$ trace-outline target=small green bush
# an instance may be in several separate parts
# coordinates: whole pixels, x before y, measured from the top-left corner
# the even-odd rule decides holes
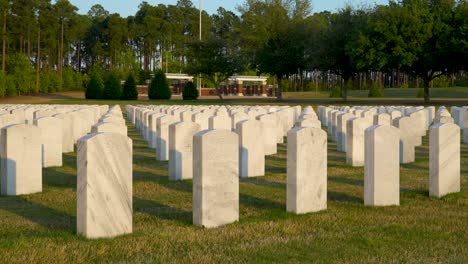
[[[460,78],[455,81],[455,85],[459,87],[468,87],[468,77],[463,77],[461,78]]]
[[[150,72],[148,72],[142,69],[139,69],[137,75],[138,73],[138,82],[136,82],[140,85],[145,85],[147,80],[149,80],[151,77]]]
[[[0,97],[4,97],[6,93],[5,87],[6,77],[1,71],[0,74]]]
[[[437,88],[444,88],[449,87],[451,86],[451,82],[450,78],[444,75],[438,77],[434,79],[433,78],[433,82],[432,87]]]
[[[122,95],[122,88],[118,77],[116,73],[114,72],[110,72],[105,82],[102,98],[108,100],[120,100]]]
[[[382,97],[382,94],[381,89],[380,89],[378,84],[377,83],[373,83],[370,88],[369,90],[368,97],[371,98],[378,98]]]
[[[10,81],[13,80],[15,84],[16,91],[10,91],[11,94],[18,95],[34,92],[36,85],[36,78],[35,71],[26,56],[22,54],[14,54],[8,58],[7,62],[8,76],[10,77]]]
[[[332,90],[329,97],[332,98],[341,98],[342,96],[342,92],[341,87],[337,86],[333,89]]]
[[[89,83],[86,89],[86,94],[85,92],[86,99],[101,99],[103,94],[104,86],[102,78],[99,72],[93,72],[91,76]]]
[[[149,89],[148,95],[149,99],[154,100],[162,99],[167,100],[171,98],[171,92],[165,75],[163,71],[159,70],[155,72],[155,75],[151,82]]]
[[[424,98],[424,88],[420,88],[418,89],[417,98]]]
[[[74,69],[70,67],[65,67],[64,66],[62,75],[63,89],[65,91],[76,90],[76,84],[75,79],[76,77]]]
[[[5,77],[5,95],[8,96],[17,96],[18,94],[17,90],[16,83],[13,76],[7,75]]]
[[[405,83],[401,85],[400,86],[401,89],[405,89],[409,88],[409,87],[408,83]]]
[[[199,97],[199,93],[195,86],[193,82],[187,82],[184,87],[183,94],[182,92],[183,100],[195,100]]]
[[[57,72],[53,71],[51,72],[50,73],[50,79],[49,92],[59,92],[63,91],[63,85],[62,80]]]
[[[137,100],[138,98],[138,93],[135,81],[135,79],[132,74],[130,74],[127,79],[124,85],[122,95],[122,100]]]

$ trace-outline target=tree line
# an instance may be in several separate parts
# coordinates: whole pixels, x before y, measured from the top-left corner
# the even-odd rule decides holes
[[[136,14],[128,17],[112,14],[100,5],[94,5],[86,15],[78,14],[78,9],[67,0],[0,0],[0,22],[2,26],[2,73],[0,77],[0,96],[82,89],[89,84],[91,73],[103,72],[124,81],[131,74],[137,83],[144,83],[156,68],[168,72],[182,72],[202,75],[205,81],[219,89],[220,83],[233,74],[269,74],[278,86],[276,94],[281,99],[282,91],[292,84],[296,87],[334,87],[333,93],[346,99],[348,89],[357,83],[361,86],[381,89],[391,78],[391,86],[402,87],[412,82],[424,88],[424,98],[428,101],[430,97],[429,89],[433,80],[441,76],[448,76],[452,81],[466,76],[465,69],[468,56],[468,4],[466,0],[411,0],[391,1],[386,5],[353,8],[349,6],[335,12],[312,13],[311,0],[246,0],[237,13],[220,8],[212,15],[202,11],[202,42],[199,41],[199,11],[190,0],[180,0],[174,5],[152,5],[142,1]]]

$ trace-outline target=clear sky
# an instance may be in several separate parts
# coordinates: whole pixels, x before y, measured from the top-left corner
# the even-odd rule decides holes
[[[79,13],[85,14],[89,11],[90,7],[96,4],[100,4],[107,10],[112,13],[119,13],[121,16],[126,17],[130,15],[134,15],[138,9],[139,4],[143,1],[139,0],[70,0],[71,3],[79,8]],[[363,4],[365,5],[386,4],[389,0],[316,0],[312,0],[313,8],[312,12],[320,12],[324,10],[334,11],[345,6],[347,3],[358,7]],[[211,14],[215,13],[218,7],[223,6],[226,10],[236,11],[236,7],[243,4],[245,0],[202,0],[202,8]],[[166,5],[170,4],[175,5],[178,0],[145,0],[152,5],[156,5],[161,3]],[[199,0],[192,0],[193,4],[198,7]]]

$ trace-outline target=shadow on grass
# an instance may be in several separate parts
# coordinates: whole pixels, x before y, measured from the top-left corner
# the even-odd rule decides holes
[[[76,233],[76,217],[60,211],[45,206],[28,200],[24,197],[19,196],[17,197],[1,197],[0,202],[0,209],[7,211],[29,220],[42,226],[50,230],[63,231],[72,233]]]
[[[134,181],[148,182],[152,182],[157,184],[165,188],[168,188],[173,190],[191,193],[192,191],[192,181],[188,180],[178,181],[173,181],[169,180],[168,176],[147,172],[138,171],[134,171]]]
[[[61,171],[65,168],[47,168],[43,169],[43,184],[54,187],[65,188],[71,188],[76,190],[77,181],[76,166],[76,155],[73,153],[67,153],[63,155],[63,165],[72,169],[72,172],[67,172]]]
[[[254,177],[256,178],[252,178],[242,179],[239,181],[242,183],[246,183],[254,185],[268,187],[272,187],[286,190],[286,184],[284,183],[274,182],[268,181],[259,177]]]
[[[155,216],[161,219],[177,221],[190,225],[192,224],[192,212],[187,211],[178,209],[156,202],[157,201],[142,199],[134,196],[134,211],[150,215]]]
[[[53,170],[49,170],[45,173],[43,173],[43,184],[54,187],[63,188],[70,188],[74,190],[76,190],[77,183],[77,179],[76,174],[74,174]]]
[[[363,186],[364,184],[363,180],[360,180],[343,177],[337,176],[328,176],[328,180],[333,182],[338,183],[346,184],[356,186]]]
[[[364,203],[364,201],[362,197],[357,197],[342,193],[331,191],[328,190],[327,195],[327,200],[330,201],[342,202],[357,203]]]
[[[260,210],[270,209],[277,208],[285,208],[285,205],[281,203],[262,198],[256,197],[251,195],[240,193],[239,196],[240,201],[240,205],[242,205],[246,206]]]

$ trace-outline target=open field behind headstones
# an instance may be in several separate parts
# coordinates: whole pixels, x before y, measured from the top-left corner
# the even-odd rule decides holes
[[[286,211],[286,144],[278,144],[278,154],[266,157],[266,177],[240,179],[240,221],[222,228],[206,230],[192,225],[192,181],[173,182],[168,179],[168,161],[156,161],[155,154],[131,124],[127,122],[129,129],[128,134],[133,140],[134,179],[133,192],[133,234],[106,240],[87,240],[76,235],[76,153],[63,155],[63,167],[47,168],[43,170],[43,193],[18,197],[0,197],[0,262],[12,263],[99,262],[112,262],[124,260],[137,263],[155,262],[283,262],[291,261],[314,262],[371,262],[375,263],[404,262],[432,263],[436,262],[467,263],[468,256],[468,144],[461,144],[461,193],[446,196],[441,199],[429,198],[429,161],[428,136],[424,137],[422,146],[416,148],[416,162],[400,165],[400,206],[383,208],[365,207],[363,201],[363,186],[364,168],[356,168],[346,165],[345,153],[337,152],[336,143],[329,141],[328,150],[328,209],[322,212],[298,216]],[[97,102],[77,99],[78,94],[67,94],[49,98],[13,98],[21,103],[59,103],[68,104],[83,103],[92,104]],[[122,103],[118,101],[101,101],[110,105]],[[243,104],[263,104],[253,100]],[[206,104],[216,101],[201,101]]]

